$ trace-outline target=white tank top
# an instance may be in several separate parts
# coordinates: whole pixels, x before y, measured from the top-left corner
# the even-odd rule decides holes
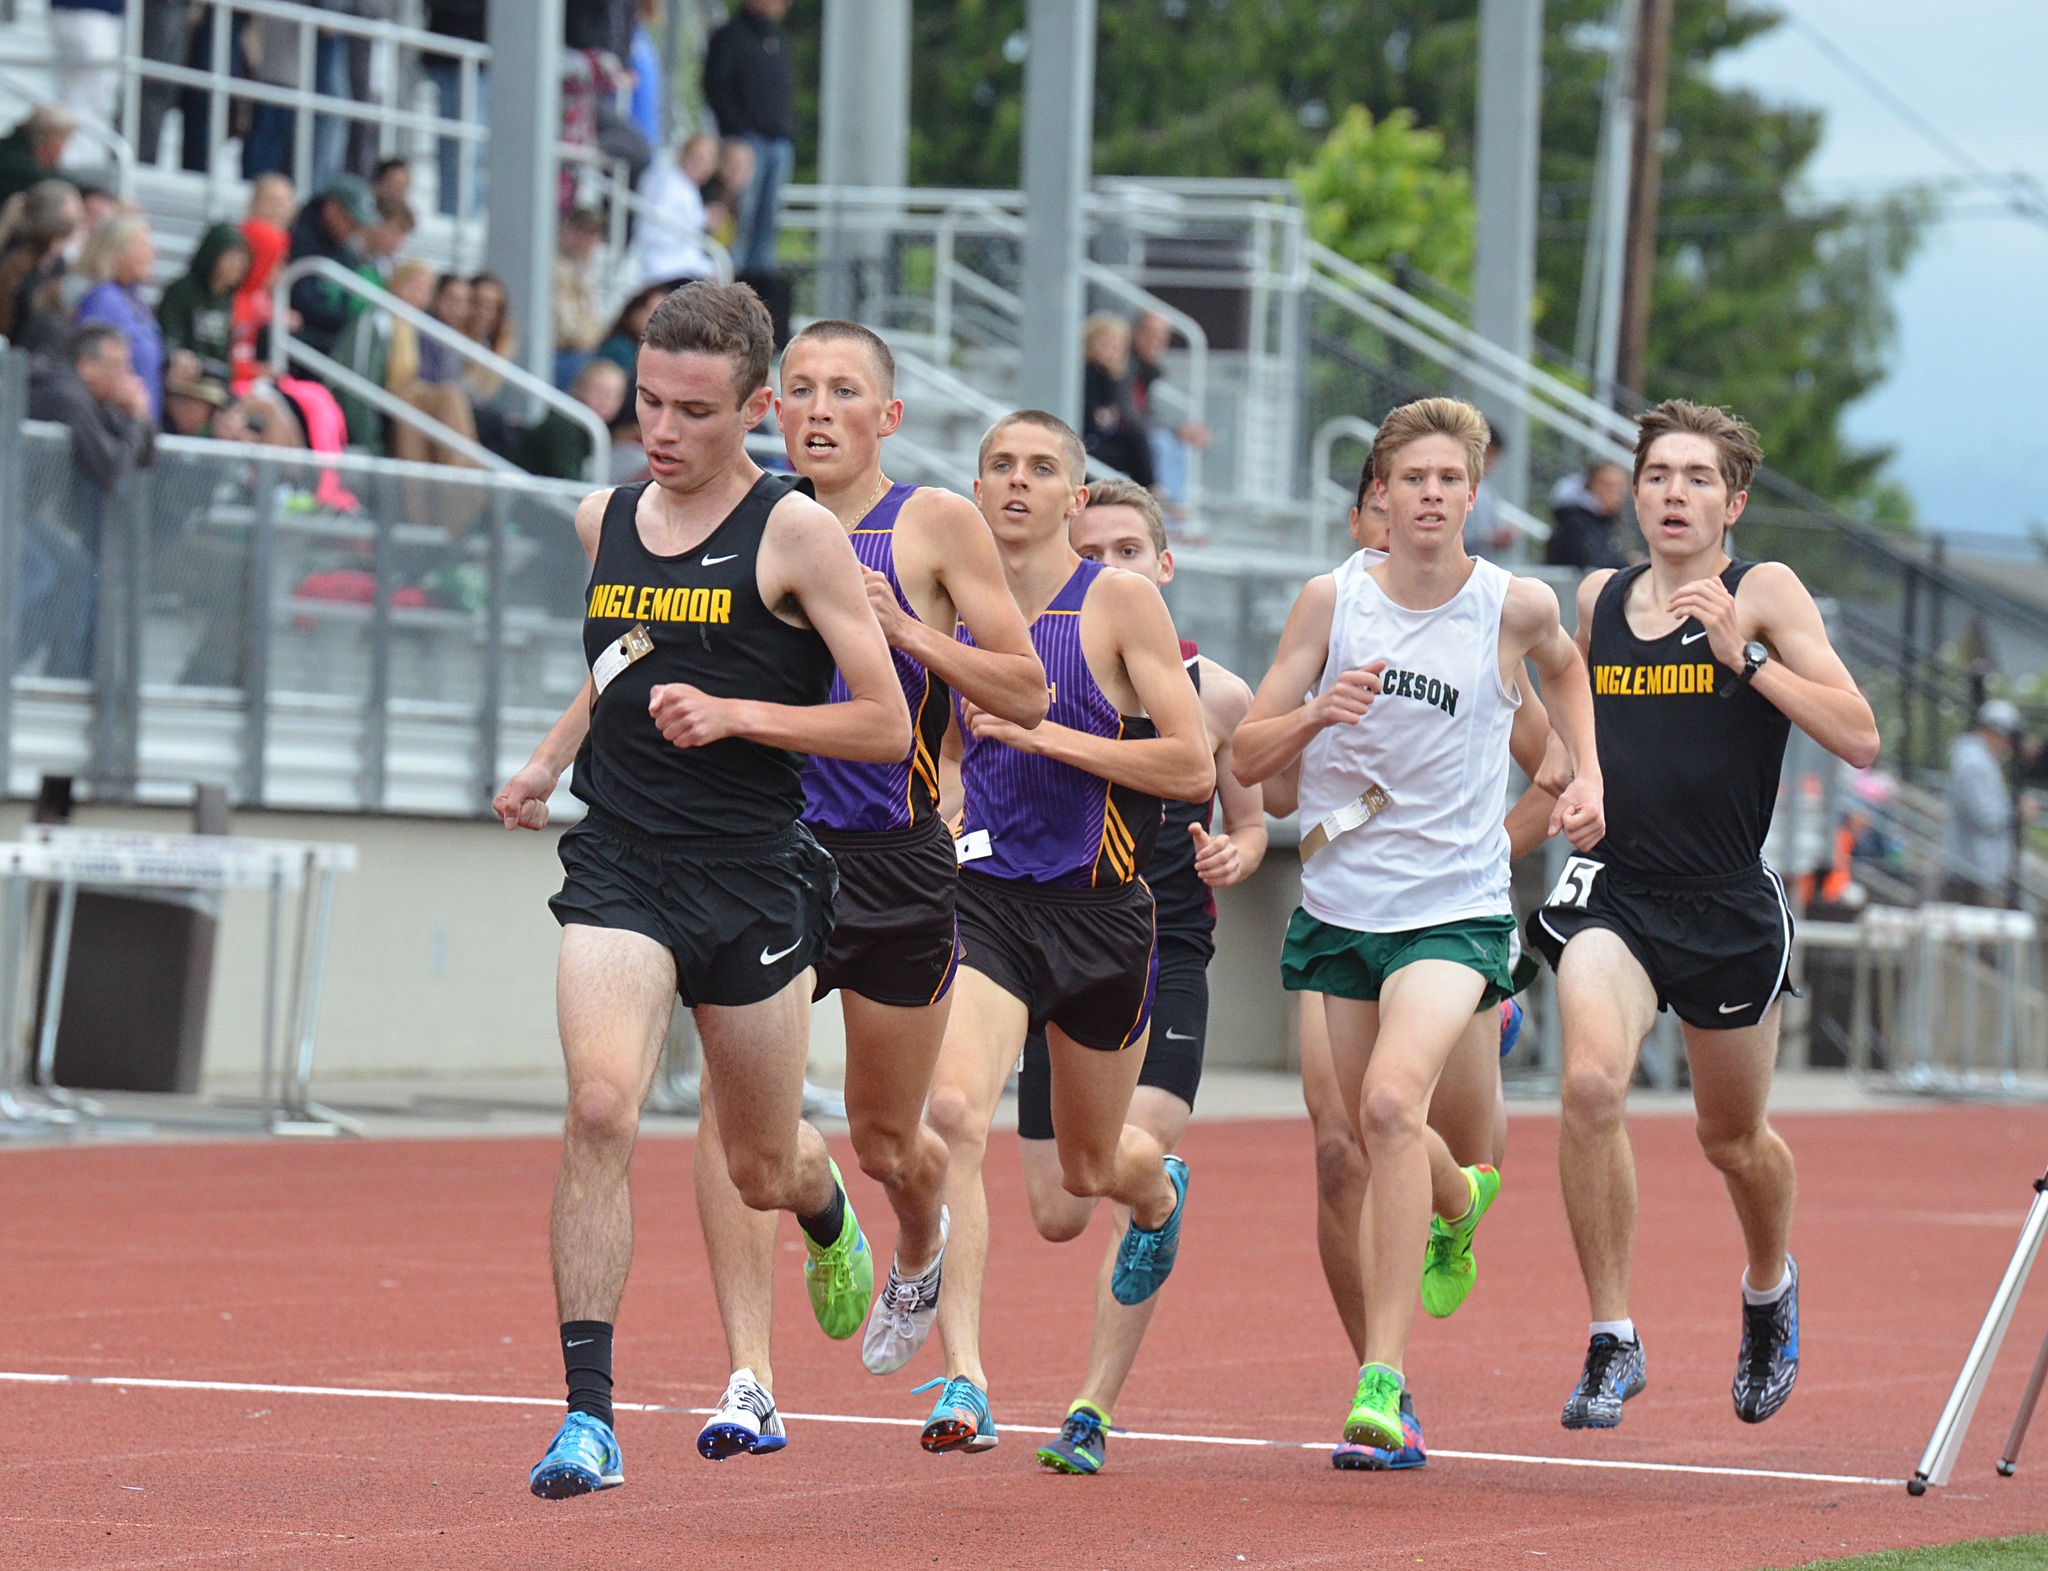
[[[1303,753],[1299,792],[1303,834],[1377,785],[1390,800],[1368,820],[1331,840],[1302,866],[1302,905],[1319,920],[1361,932],[1392,933],[1478,917],[1510,915],[1510,841],[1503,822],[1510,763],[1509,738],[1520,694],[1501,679],[1499,621],[1512,574],[1477,558],[1468,581],[1449,602],[1431,611],[1415,611],[1394,604],[1367,570],[1385,557],[1361,550],[1339,566],[1328,657],[1314,692],[1326,691],[1338,674],[1384,658],[1386,688],[1358,724],[1325,727]]]

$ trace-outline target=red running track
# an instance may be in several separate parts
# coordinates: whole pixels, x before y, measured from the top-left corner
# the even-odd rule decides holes
[[[1410,1475],[1336,1474],[1321,1450],[1113,1439],[1108,1473],[1072,1480],[1036,1468],[1028,1433],[979,1458],[924,1456],[912,1428],[793,1421],[786,1453],[708,1465],[694,1454],[695,1418],[669,1411],[621,1414],[627,1487],[565,1504],[533,1501],[523,1483],[556,1422],[551,1408],[0,1381],[9,1438],[0,1498],[0,1567],[651,1566],[815,1563],[832,1571],[935,1566],[1773,1567],[1875,1548],[2041,1529],[2048,1524],[2048,1431],[2012,1482],[1990,1469],[2048,1311],[2040,1282],[2015,1326],[1952,1488],[1911,1502],[1903,1488],[1447,1459]],[[2032,1180],[2048,1160],[2048,1112],[1952,1109],[1785,1118],[1804,1189],[1795,1245],[1802,1262],[1805,1364],[1791,1405],[1761,1430],[1739,1424],[1727,1396],[1738,1329],[1739,1244],[1725,1198],[1679,1117],[1635,1124],[1643,1203],[1634,1310],[1649,1349],[1651,1384],[1615,1433],[1569,1435],[1555,1417],[1584,1345],[1584,1310],[1556,1185],[1554,1121],[1516,1119],[1503,1198],[1479,1234],[1479,1289],[1453,1321],[1419,1323],[1409,1371],[1430,1442],[1440,1449],[1904,1478],[1919,1454],[2015,1239]],[[0,1154],[0,1369],[58,1373],[557,1397],[561,1382],[544,1239],[555,1148],[536,1141],[89,1147]],[[1117,1419],[1133,1429],[1304,1442],[1335,1438],[1353,1375],[1315,1260],[1306,1123],[1196,1124],[1185,1142],[1196,1175],[1180,1264]],[[1010,1137],[999,1137],[989,1163],[996,1230],[986,1342],[1000,1424],[1056,1424],[1083,1365],[1088,1295],[1105,1234],[1054,1247],[1030,1232]],[[689,1193],[688,1143],[649,1140],[637,1156],[639,1258],[620,1324],[620,1399],[701,1408],[722,1389],[725,1369]],[[922,1418],[909,1387],[939,1370],[936,1344],[900,1376],[878,1381],[811,1326],[789,1237],[778,1315],[778,1398],[792,1412]],[[855,1175],[856,1200],[885,1250],[892,1232],[878,1192]]]

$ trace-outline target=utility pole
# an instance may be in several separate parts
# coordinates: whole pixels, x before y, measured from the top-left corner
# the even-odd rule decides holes
[[[487,9],[487,39],[493,49],[487,86],[491,134],[483,149],[489,176],[486,253],[491,270],[504,280],[518,339],[518,360],[528,371],[552,383],[554,366],[553,274],[557,228],[556,202],[557,146],[561,126],[560,89],[564,0],[527,0],[521,7],[500,3]]]
[[[1023,244],[1023,335],[1017,390],[1020,403],[1053,412],[1079,429],[1082,371],[1081,328],[1085,298],[1082,270],[1086,257],[1085,199],[1091,174],[1096,0],[1028,0],[1022,166],[1026,229]]]
[[[1477,215],[1473,327],[1478,333],[1525,362],[1533,349],[1532,317],[1541,121],[1543,0],[1480,0],[1475,196]],[[1483,394],[1476,399],[1506,447],[1490,481],[1507,500],[1521,506],[1527,502],[1528,418],[1523,399]]]
[[[911,17],[911,0],[825,0],[822,29],[819,156],[820,183],[828,188],[901,187],[908,183]],[[884,209],[866,203],[856,206],[827,200],[821,303],[827,316],[852,317],[860,313],[865,293],[862,274],[872,274],[888,257]]]
[[[1642,391],[1647,371],[1652,298],[1657,256],[1656,230],[1661,178],[1661,160],[1674,0],[1642,0],[1634,75],[1635,120],[1628,214],[1627,260],[1622,293],[1622,315],[1616,377],[1619,387]]]

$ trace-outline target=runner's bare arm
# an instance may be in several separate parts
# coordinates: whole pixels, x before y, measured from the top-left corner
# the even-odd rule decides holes
[[[496,796],[491,807],[507,828],[543,829],[548,822],[548,804],[562,773],[573,761],[588,732],[594,693],[594,684],[589,677],[527,763],[507,783]],[[609,489],[586,496],[577,508],[573,524],[587,559],[595,561],[603,515],[611,494]]]
[[[1054,758],[1111,782],[1156,796],[1193,802],[1206,801],[1214,792],[1215,766],[1199,699],[1182,661],[1178,636],[1157,587],[1136,574],[1110,569],[1089,588],[1083,616],[1098,611],[1115,634],[1116,650],[1144,714],[1151,719],[1159,735],[1149,739],[1119,740],[1082,732],[1048,721],[1030,732],[970,706],[962,706],[968,724],[976,738],[994,738],[1020,751]]]
[[[1357,724],[1378,692],[1384,661],[1374,661],[1362,670],[1341,672],[1328,692],[1305,698],[1319,680],[1328,657],[1337,588],[1333,576],[1323,574],[1306,584],[1291,611],[1272,667],[1260,685],[1249,712],[1233,737],[1233,772],[1246,786],[1261,783],[1296,760],[1314,734],[1331,724]]]
[[[1511,859],[1517,859],[1540,846],[1550,835],[1549,825],[1557,796],[1536,782],[1553,740],[1546,709],[1523,669],[1516,669],[1516,684],[1522,700],[1511,729],[1510,749],[1517,765],[1532,782],[1508,813],[1506,823],[1511,842]]]
[[[1262,787],[1242,785],[1230,770],[1234,734],[1249,708],[1252,694],[1246,682],[1205,656],[1201,660],[1200,700],[1215,749],[1217,796],[1221,818],[1221,833],[1208,833],[1197,824],[1189,827],[1197,849],[1195,871],[1210,888],[1227,887],[1249,877],[1260,865],[1268,845]]]
[[[675,746],[692,747],[735,736],[795,751],[863,762],[894,762],[907,756],[912,741],[908,713],[885,640],[866,597],[860,564],[842,527],[829,511],[797,492],[778,501],[763,534],[757,569],[764,602],[777,609],[792,604],[824,641],[851,695],[843,703],[788,705],[714,697],[686,683],[654,687],[648,708],[663,736]]]
[[[1576,645],[1562,630],[1556,596],[1549,586],[1535,579],[1517,578],[1510,583],[1502,614],[1502,643],[1509,652],[1520,650],[1540,679],[1555,732],[1561,738],[1574,768],[1573,780],[1560,795],[1551,820],[1551,832],[1564,832],[1575,847],[1584,851],[1604,837],[1603,787],[1594,736],[1592,695],[1586,665]]]
[[[971,646],[956,639],[953,628],[935,628],[904,612],[883,575],[870,571],[866,575],[868,595],[890,645],[905,652],[977,707],[1028,728],[1042,722],[1049,704],[1045,674],[1018,609],[1007,588],[988,525],[971,502],[949,491],[920,490],[907,506],[936,566],[937,577],[974,641]]]
[[[1753,639],[1763,642],[1773,655],[1751,680],[1755,691],[1826,749],[1857,768],[1868,767],[1878,756],[1880,741],[1874,713],[1828,639],[1825,624],[1808,591],[1789,566],[1769,562],[1756,564],[1741,580],[1733,596],[1717,577],[1684,585],[1670,600],[1672,614],[1698,618],[1718,662],[1738,673],[1745,667],[1744,646]]]
[[[1615,569],[1602,569],[1587,574],[1579,583],[1575,597],[1576,622],[1574,640],[1582,658],[1590,668],[1590,639],[1595,607],[1600,593],[1615,574]]]

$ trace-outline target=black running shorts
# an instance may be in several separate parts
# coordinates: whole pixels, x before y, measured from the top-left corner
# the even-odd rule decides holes
[[[771,836],[707,839],[648,836],[596,809],[564,833],[558,847],[566,882],[549,907],[561,924],[637,932],[668,948],[675,960],[677,993],[684,1005],[742,1006],[771,998],[820,959],[831,931],[837,875],[831,858],[800,823]]]
[[[1158,942],[1158,973],[1150,1033],[1138,1084],[1166,1091],[1194,1107],[1203,1065],[1209,1000],[1206,949],[1162,932]],[[1026,1041],[1019,1071],[1018,1092],[1018,1133],[1023,1139],[1048,1140],[1055,1136],[1051,1104],[1049,1051],[1042,1033],[1034,1033]]]
[[[815,997],[843,988],[882,1005],[917,1008],[935,1003],[950,988],[960,951],[955,911],[958,868],[952,835],[942,820],[934,818],[907,830],[865,834],[812,830],[838,866],[839,880],[831,937],[819,966]]]
[[[958,914],[965,964],[1027,1004],[1030,1032],[1041,1032],[1050,1021],[1080,1046],[1118,1052],[1140,1039],[1150,1018],[1158,969],[1152,895],[1142,880],[1105,888],[1079,889],[995,879],[968,869],[959,873]]]
[[[1546,903],[1531,914],[1525,928],[1528,943],[1555,968],[1570,938],[1589,928],[1605,928],[1619,937],[1648,975],[1662,1008],[1669,1008],[1686,1024],[1703,1029],[1732,1029],[1756,1025],[1781,992],[1788,991],[1793,919],[1779,877],[1763,862],[1740,873],[1717,878],[1648,880],[1607,866],[1597,859],[1573,854]]]

